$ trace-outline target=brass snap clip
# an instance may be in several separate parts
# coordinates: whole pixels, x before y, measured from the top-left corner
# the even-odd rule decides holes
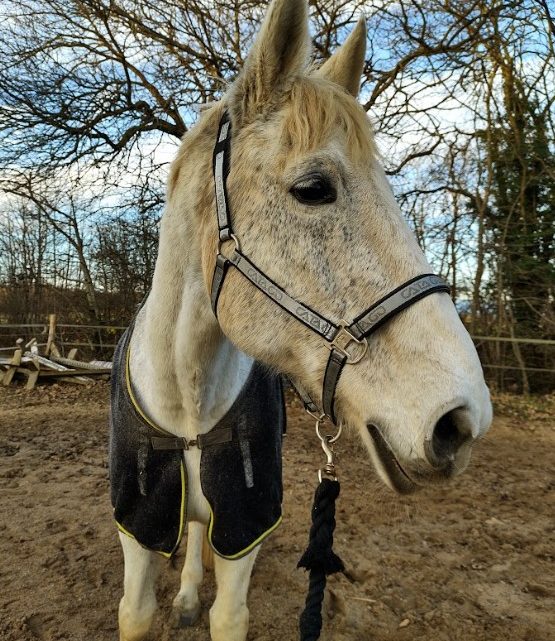
[[[336,472],[335,459],[335,455],[333,445],[339,438],[342,432],[342,424],[340,424],[335,435],[327,434],[322,434],[320,427],[324,419],[321,417],[316,420],[316,432],[327,460],[325,465],[319,469],[318,474],[319,482],[322,482],[323,475],[325,475],[332,480],[337,481],[338,479]]]

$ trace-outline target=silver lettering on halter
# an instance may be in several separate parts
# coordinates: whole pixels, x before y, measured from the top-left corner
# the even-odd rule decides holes
[[[224,153],[223,151],[216,154],[215,165],[215,188],[216,194],[217,214],[219,226],[221,228],[228,226],[226,200],[224,191],[223,170]]]
[[[229,121],[226,121],[222,126],[218,140],[218,144],[227,138],[229,129],[230,123]]]
[[[309,326],[314,328],[322,334],[327,335],[331,328],[330,324],[311,312],[266,278],[239,253],[236,250],[229,258],[230,262],[234,264],[248,279],[272,299],[278,302],[286,309]]]
[[[249,266],[246,269],[246,274],[250,280],[269,296],[275,300],[280,301],[283,297],[283,293],[278,289],[267,279],[261,274],[254,269]]]
[[[323,322],[319,317],[312,313],[304,307],[298,306],[295,312],[297,316],[303,320],[310,326],[315,328],[323,334],[326,334],[329,330],[330,326],[329,323]]]
[[[362,330],[362,331],[366,331],[372,327],[376,323],[387,313],[387,308],[383,305],[381,305],[367,314],[365,317],[360,320],[357,324]]]
[[[406,300],[411,298],[417,294],[435,285],[443,283],[439,277],[435,276],[430,276],[412,284],[400,292],[401,296]]]

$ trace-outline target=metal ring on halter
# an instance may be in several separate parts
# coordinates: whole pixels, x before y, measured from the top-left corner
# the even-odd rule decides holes
[[[336,442],[339,438],[341,436],[343,425],[341,422],[339,425],[337,431],[335,435],[323,435],[320,431],[320,425],[324,420],[321,418],[317,418],[316,423],[315,430],[316,428],[316,433],[318,437],[322,443],[332,444]]]
[[[224,244],[230,241],[233,241],[235,246],[233,251],[240,251],[240,244],[239,240],[235,234],[232,233],[228,235],[230,237],[223,240],[221,238],[218,242],[217,251],[217,255],[222,254],[222,248]]]

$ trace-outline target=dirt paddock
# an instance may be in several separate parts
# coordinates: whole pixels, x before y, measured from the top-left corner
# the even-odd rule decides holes
[[[340,443],[342,491],[339,501],[336,547],[348,567],[349,576],[332,577],[325,605],[325,641],[387,641],[391,640],[462,641],[551,641],[555,639],[554,518],[555,463],[554,458],[555,427],[548,410],[524,418],[505,408],[485,441],[476,451],[470,470],[450,487],[428,489],[411,498],[398,498],[379,483],[355,437]],[[109,506],[106,452],[108,385],[100,382],[90,388],[52,385],[28,392],[19,388],[0,388],[0,640],[5,641],[101,641],[117,639],[116,613],[122,587],[122,559]],[[310,506],[320,454],[311,423],[295,403],[289,409],[289,426],[285,447],[285,490],[284,523],[263,546],[254,572],[249,601],[251,613],[250,641],[294,641],[307,578],[295,565],[307,539]],[[208,608],[214,596],[214,577],[208,573],[202,592],[203,614],[199,624],[187,631],[172,630],[167,623],[172,599],[177,590],[184,550],[182,545],[175,564],[165,562],[158,590],[160,607],[151,640],[208,641]]]

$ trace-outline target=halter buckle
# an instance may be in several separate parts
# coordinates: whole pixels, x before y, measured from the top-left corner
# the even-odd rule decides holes
[[[368,349],[368,343],[366,337],[359,341],[348,329],[348,322],[343,319],[339,322],[339,328],[333,340],[326,344],[326,345],[331,352],[334,348],[345,356],[348,364],[353,364],[357,363],[364,358]],[[346,348],[353,342],[357,345],[355,354],[351,354]]]

